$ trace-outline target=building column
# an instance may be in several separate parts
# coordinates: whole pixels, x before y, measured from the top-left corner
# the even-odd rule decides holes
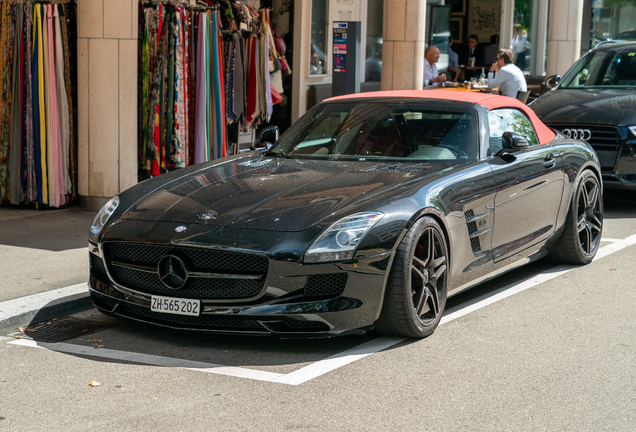
[[[580,56],[581,35],[583,11],[584,0],[562,0],[558,1],[551,1],[549,15],[546,72],[547,76],[558,74],[563,75],[573,64]]]
[[[424,57],[425,45],[426,0],[384,0],[384,9],[381,90],[423,89],[423,84]]]
[[[77,39],[78,131],[78,193],[81,207],[91,209],[98,209],[113,196],[137,183],[137,58],[138,0],[77,0],[78,35]]]

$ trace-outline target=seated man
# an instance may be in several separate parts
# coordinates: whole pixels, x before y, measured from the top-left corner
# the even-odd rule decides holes
[[[438,48],[432,45],[431,45],[426,48],[425,52],[424,71],[424,87],[431,86],[441,86],[446,80],[446,75],[444,74],[439,75],[438,71],[435,64],[439,60],[440,52]]]
[[[485,60],[484,47],[479,42],[479,37],[475,34],[468,35],[468,41],[467,46],[464,47],[459,55],[459,61],[460,65],[471,66],[471,59],[474,59],[474,67],[485,67]],[[471,70],[466,70],[465,75],[466,80],[472,77],[479,77],[481,72],[478,68]]]
[[[518,93],[527,91],[526,81],[522,72],[517,66],[513,64],[513,55],[510,49],[500,49],[497,55],[496,62],[492,64],[488,77],[488,88],[494,88],[498,87],[502,95],[516,98]]]

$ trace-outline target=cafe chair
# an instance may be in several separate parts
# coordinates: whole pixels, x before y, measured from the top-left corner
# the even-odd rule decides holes
[[[527,91],[523,92],[519,91],[517,95],[517,99],[520,101],[525,104],[530,94],[530,91]]]

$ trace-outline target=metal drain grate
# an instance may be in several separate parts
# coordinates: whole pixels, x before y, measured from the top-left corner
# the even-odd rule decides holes
[[[101,330],[107,329],[115,326],[115,324],[109,324],[72,317],[66,317],[54,321],[33,325],[26,327],[24,331],[24,336],[39,342],[55,343],[64,341],[97,332]]]

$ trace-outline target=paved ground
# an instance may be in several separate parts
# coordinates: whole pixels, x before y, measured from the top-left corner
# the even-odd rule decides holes
[[[59,210],[29,210],[11,207],[0,207],[0,286],[0,302],[85,282],[88,278],[88,262],[87,253],[88,231],[96,212],[85,211],[75,207]]]
[[[151,430],[248,430],[441,431],[476,430],[623,431],[636,430],[636,320],[632,317],[636,296],[636,243],[636,194],[609,194],[607,201],[603,250],[609,254],[584,267],[556,271],[550,263],[539,262],[495,280],[450,300],[445,321],[431,337],[420,341],[384,341],[387,349],[363,349],[383,341],[374,334],[326,340],[282,341],[269,338],[244,338],[209,336],[170,331],[102,316],[90,309],[76,317],[115,326],[59,344],[35,344],[8,336],[0,341],[0,430],[18,431]],[[310,379],[292,386],[278,377],[289,377],[298,372],[313,373]],[[0,255],[6,252],[4,234],[0,234]],[[30,277],[29,268],[11,270]],[[98,387],[86,386],[91,380],[101,383]],[[632,239],[629,247],[620,239]],[[329,368],[339,361],[341,367]]]

